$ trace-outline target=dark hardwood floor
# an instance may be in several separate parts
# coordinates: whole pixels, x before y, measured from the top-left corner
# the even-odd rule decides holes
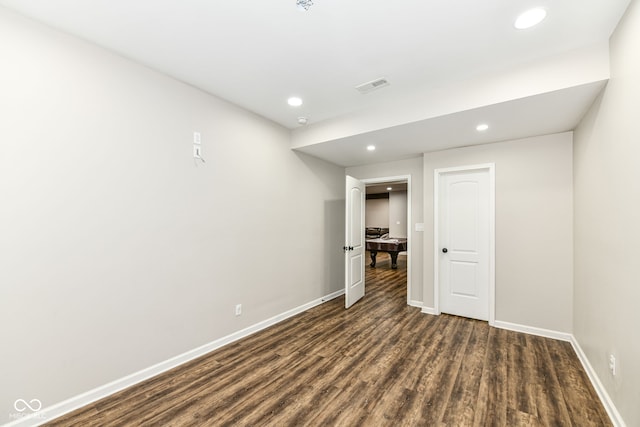
[[[366,267],[367,296],[348,310],[344,310],[344,298],[338,298],[212,353],[55,420],[48,425],[69,426],[73,425],[250,426],[610,426],[609,419],[569,343],[489,327],[487,323],[448,315],[434,316],[422,314],[420,310],[406,305],[406,260],[401,258],[398,270],[390,270],[388,257],[381,257],[377,268]]]

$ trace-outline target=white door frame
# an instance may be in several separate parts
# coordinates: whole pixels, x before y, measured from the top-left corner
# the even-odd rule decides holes
[[[439,223],[440,179],[441,175],[455,172],[474,171],[488,171],[489,175],[489,325],[493,326],[495,322],[495,163],[481,164],[457,167],[443,168],[434,170],[434,232],[434,307],[436,315],[440,315],[439,289],[440,285],[439,280],[439,257],[440,253],[439,234]]]
[[[360,180],[366,184],[377,184],[395,181],[407,181],[407,304],[409,305],[422,306],[419,304],[412,304],[411,299],[412,282],[411,279],[412,251],[411,249],[413,240],[411,236],[412,231],[411,198],[411,175],[401,175],[397,176],[383,177],[376,178],[362,179]]]

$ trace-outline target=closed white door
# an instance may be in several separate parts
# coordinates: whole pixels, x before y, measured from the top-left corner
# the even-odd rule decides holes
[[[365,209],[365,184],[362,182],[350,176],[346,176],[346,230],[344,252],[345,250],[345,307],[348,308],[364,296],[365,292],[364,267],[365,243],[364,227]]]
[[[446,313],[483,320],[489,320],[489,278],[490,226],[490,183],[488,170],[472,170],[447,173],[440,175],[438,229],[440,311]]]

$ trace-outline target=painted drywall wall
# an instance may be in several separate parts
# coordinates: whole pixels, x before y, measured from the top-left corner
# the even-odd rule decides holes
[[[289,131],[238,107],[89,44],[0,9],[0,220],[0,424],[10,421],[16,399],[38,399],[46,407],[192,349],[343,288],[344,169],[290,150]],[[192,151],[193,131],[201,132],[205,163],[194,161]],[[235,317],[234,305],[243,304],[243,315]]]
[[[640,232],[640,130],[637,125],[640,105],[640,1],[634,0],[610,40],[611,64],[611,79],[602,95],[594,104],[576,130],[574,139],[575,241],[574,334],[622,417],[628,426],[640,426],[640,341],[637,327],[640,323],[640,281],[638,271]],[[616,357],[617,373],[615,377],[608,370],[608,358],[611,353]]]
[[[424,154],[424,220],[425,224],[424,293],[425,306],[433,307],[433,268],[434,262],[433,223],[433,186],[435,169],[488,163],[495,163],[496,189],[496,320],[568,333],[572,332],[572,164],[572,133],[563,133],[520,140],[434,152]]]
[[[407,192],[401,191],[393,191],[389,193],[389,221],[390,237],[405,238],[407,237]]]
[[[389,199],[367,199],[365,207],[365,227],[370,227],[389,228]]]
[[[370,179],[403,176],[406,175],[411,177],[411,206],[412,224],[410,224],[410,242],[412,254],[411,275],[411,294],[409,297],[413,304],[422,305],[423,297],[422,293],[423,283],[422,261],[423,257],[423,232],[415,231],[415,224],[423,222],[423,170],[422,158],[413,158],[413,159],[375,164],[371,165],[352,167],[346,169],[347,174],[359,179]]]

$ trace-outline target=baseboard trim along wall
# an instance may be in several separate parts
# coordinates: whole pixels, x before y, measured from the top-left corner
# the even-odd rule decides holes
[[[569,333],[560,332],[546,329],[528,326],[501,321],[495,319],[493,326],[497,328],[520,332],[543,337],[550,338],[563,341],[571,342],[573,336]]]
[[[324,303],[339,297],[345,294],[345,289],[340,289],[342,290],[337,291],[322,298],[321,299],[322,302]]]
[[[617,427],[627,427],[624,421],[607,392],[578,342],[576,338],[573,335],[570,342],[586,372],[612,422]]]
[[[439,313],[436,313],[435,308],[431,307],[424,307],[423,305],[421,312],[425,314],[436,315]]]
[[[127,388],[188,362],[219,348],[274,325],[286,319],[331,300],[339,297],[346,292],[342,289],[268,319],[199,347],[157,364],[59,403],[9,423],[4,427],[17,427],[38,426]]]
[[[408,303],[408,305],[413,307],[422,308],[422,302],[413,300],[410,300]]]

